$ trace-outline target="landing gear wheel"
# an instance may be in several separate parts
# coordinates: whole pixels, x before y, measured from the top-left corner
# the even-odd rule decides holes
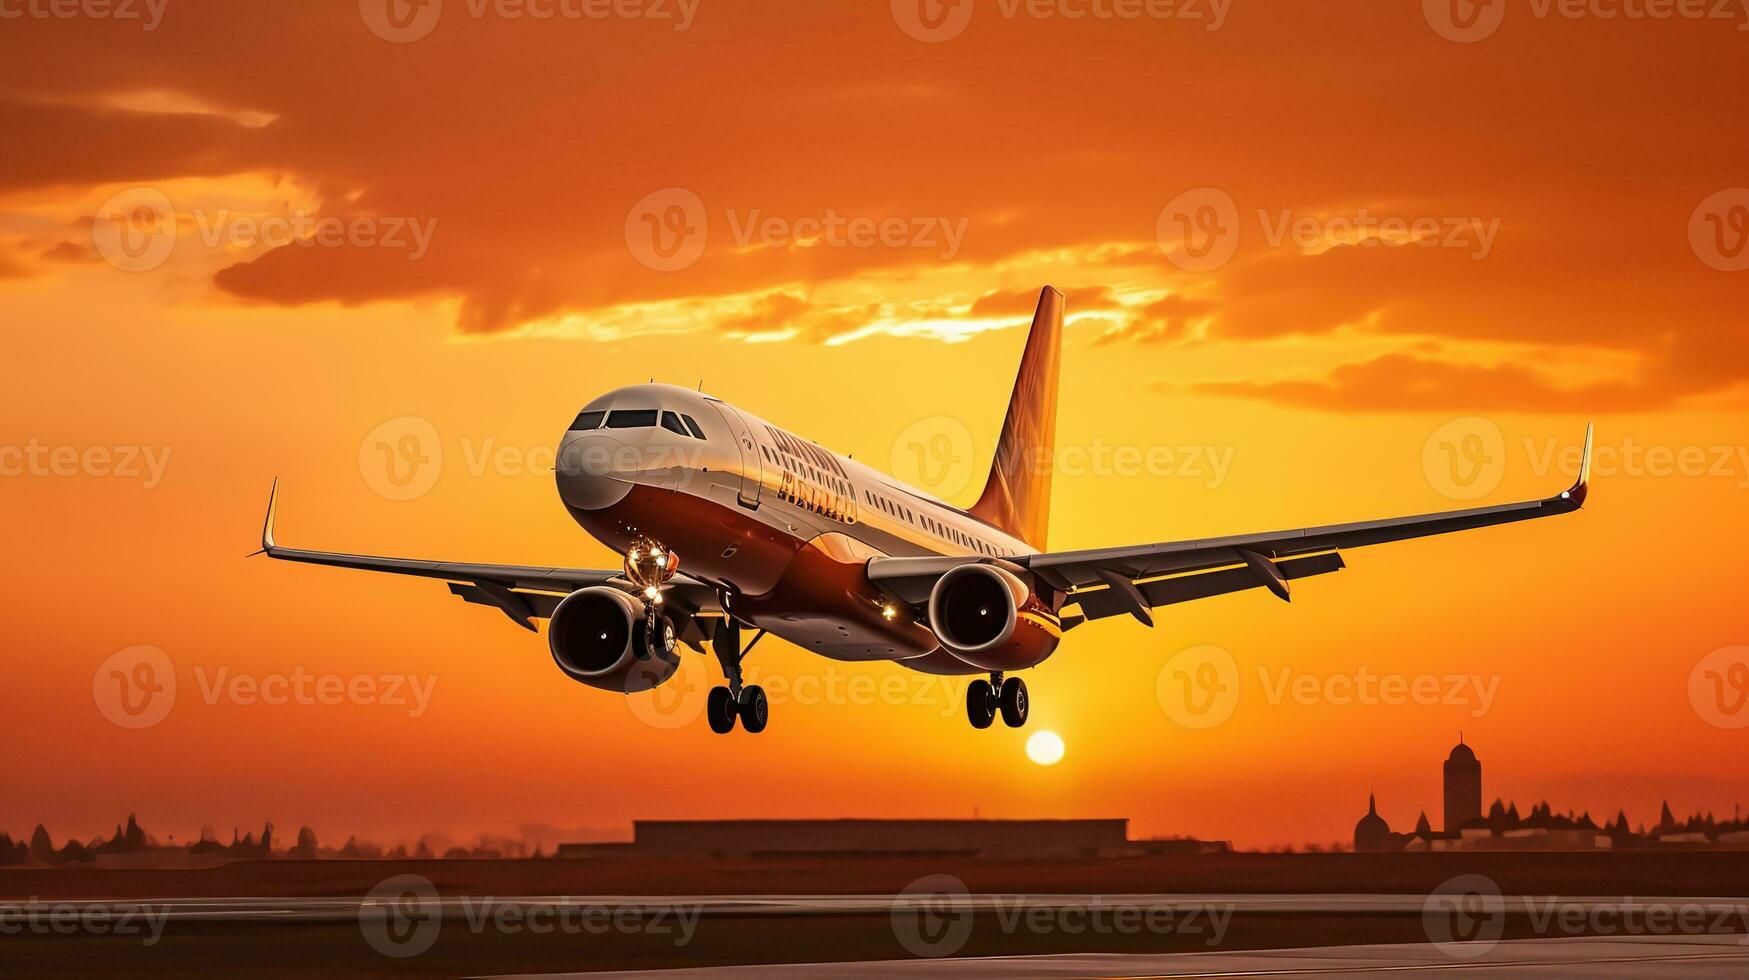
[[[710,689],[707,699],[707,720],[712,731],[718,734],[726,734],[734,729],[737,716],[736,703],[727,687],[720,686]]]
[[[748,685],[742,689],[738,701],[737,710],[743,726],[750,733],[756,734],[763,731],[768,724],[769,710],[766,694],[759,685]]]
[[[677,636],[672,622],[665,617],[655,617],[640,624],[636,629],[636,636],[633,648],[635,658],[640,661],[647,661],[653,654],[665,660],[672,660],[677,646]]]
[[[970,722],[975,729],[988,729],[993,722],[996,710],[996,701],[994,689],[988,681],[980,678],[969,685],[967,691],[967,712]]]
[[[1000,710],[1004,722],[1008,727],[1017,728],[1024,726],[1029,713],[1029,699],[1026,685],[1023,680],[1017,677],[1007,679],[1002,685],[1000,696]]]

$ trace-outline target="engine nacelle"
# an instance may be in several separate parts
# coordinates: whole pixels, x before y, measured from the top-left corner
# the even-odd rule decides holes
[[[986,670],[1016,670],[1034,666],[1050,656],[1060,641],[1061,632],[1058,617],[1021,577],[997,565],[979,563],[956,566],[942,576],[931,591],[928,606],[930,623],[943,648],[961,660]]]
[[[556,664],[572,679],[599,689],[630,693],[653,689],[668,680],[679,667],[674,629],[666,617],[656,617],[656,636],[650,636],[642,603],[623,591],[604,585],[576,591],[560,602],[551,616],[548,634],[549,646]]]

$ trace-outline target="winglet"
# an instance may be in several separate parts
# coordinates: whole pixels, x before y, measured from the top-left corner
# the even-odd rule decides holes
[[[1582,507],[1588,495],[1592,466],[1594,426],[1588,422],[1584,443],[1578,478],[1573,486],[1561,494],[1561,500],[1568,502],[1576,509]]]
[[[261,536],[261,549],[256,554],[265,553],[271,555],[277,547],[274,535],[277,499],[278,478],[275,478],[272,484]]]

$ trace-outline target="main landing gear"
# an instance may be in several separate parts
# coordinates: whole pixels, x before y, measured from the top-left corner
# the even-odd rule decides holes
[[[757,685],[743,685],[741,662],[766,633],[761,629],[744,649],[740,645],[740,626],[725,617],[714,629],[712,639],[712,648],[722,667],[728,686],[713,687],[707,697],[706,712],[710,729],[719,734],[726,734],[734,729],[737,719],[748,732],[756,734],[766,729],[769,717],[769,707],[765,692]]]
[[[989,680],[978,679],[969,684],[967,692],[967,715],[973,727],[980,730],[990,728],[998,712],[1008,727],[1017,728],[1024,726],[1028,717],[1029,703],[1026,683],[1018,677],[1004,679],[1002,672],[992,672]]]

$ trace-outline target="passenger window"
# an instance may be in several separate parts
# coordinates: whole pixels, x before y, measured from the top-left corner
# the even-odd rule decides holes
[[[676,414],[670,411],[663,411],[661,417],[661,427],[684,437],[690,436]]]
[[[607,414],[605,411],[586,411],[578,414],[569,431],[581,431],[599,429]]]
[[[653,427],[657,425],[658,417],[658,410],[615,410],[608,417],[607,427],[611,429],[640,428]]]
[[[706,438],[702,430],[696,422],[690,415],[680,417],[687,428],[694,437],[701,440]]]

